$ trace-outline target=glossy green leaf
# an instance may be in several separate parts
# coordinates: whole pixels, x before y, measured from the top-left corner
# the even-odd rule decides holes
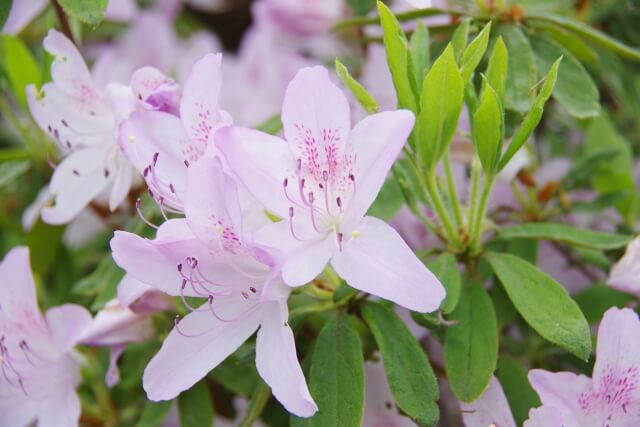
[[[344,84],[350,91],[356,99],[365,110],[369,114],[377,112],[379,109],[377,102],[373,97],[358,81],[353,78],[346,67],[336,58],[335,63],[336,72]]]
[[[458,399],[465,402],[471,402],[480,396],[490,381],[496,366],[498,351],[498,330],[496,317],[492,302],[484,288],[478,284],[474,284],[468,288],[463,289],[458,305],[452,314],[451,319],[458,322],[446,330],[444,348],[445,368],[448,380],[452,390]]]
[[[402,320],[389,308],[379,303],[368,302],[363,305],[362,314],[373,334],[382,356],[385,371],[392,394],[399,408],[411,417],[429,426],[436,425],[439,416],[438,407],[435,402],[438,398],[439,392],[438,384],[434,373],[425,354],[416,340]]]
[[[211,398],[205,381],[200,381],[188,390],[181,393],[178,398],[178,406],[180,422],[180,427],[190,427],[213,426],[214,416]]]
[[[422,83],[431,64],[430,52],[429,35],[428,29],[421,20],[419,21],[411,37],[409,46],[414,76],[416,82]]]
[[[484,171],[488,173],[494,173],[497,167],[502,145],[503,133],[503,113],[498,95],[485,79],[484,87],[479,100],[478,105],[472,120],[473,131],[472,136],[473,142]]]
[[[356,15],[362,16],[366,15],[374,9],[376,4],[375,0],[347,0],[347,3]]]
[[[527,37],[525,35],[520,28],[514,25],[506,25],[501,28],[501,33],[509,53],[508,62],[508,73],[505,94],[505,105],[507,109],[514,110],[520,112],[527,112],[531,107],[533,101],[532,90],[537,81],[537,69],[534,55]]]
[[[386,180],[376,198],[374,202],[368,210],[367,215],[373,216],[384,220],[389,221],[394,218],[403,205],[405,200],[396,180],[392,175]]]
[[[640,49],[630,47],[591,27],[586,24],[567,17],[550,14],[544,15],[531,15],[526,18],[534,21],[538,20],[548,22],[573,32],[590,42],[601,47],[611,51],[625,58],[640,62]]]
[[[579,118],[586,118],[598,115],[600,111],[599,96],[598,89],[588,73],[579,61],[566,50],[553,42],[539,37],[532,37],[530,40],[535,54],[539,70],[548,69],[558,57],[563,57],[562,66],[559,70],[557,80],[553,92],[553,97],[573,116]]]
[[[318,337],[313,356],[310,374],[309,386],[311,394],[318,406],[319,410],[313,417],[306,419],[295,418],[295,425],[303,426],[334,427],[332,426],[360,427],[362,421],[364,406],[364,363],[361,340],[358,334],[352,327],[346,315],[337,313],[325,324]]]
[[[454,310],[458,303],[461,291],[462,279],[461,275],[457,268],[455,257],[449,253],[444,253],[426,264],[431,271],[440,281],[443,285],[446,291],[446,296],[441,305],[441,309],[445,314],[449,314]]]
[[[489,252],[486,257],[517,310],[531,327],[547,340],[567,350],[583,360],[587,360],[591,352],[591,338],[588,324],[578,306],[559,283],[533,265],[514,255]]]
[[[95,28],[102,20],[104,16],[104,13],[108,4],[108,0],[57,0],[62,7],[66,14],[81,21]]]
[[[172,407],[174,401],[161,401],[159,402],[147,401],[140,418],[134,427],[158,427],[162,426],[164,421]]]
[[[542,405],[541,404],[539,397],[528,381],[528,372],[522,365],[512,358],[506,357],[501,357],[498,361],[497,371],[496,375],[499,379],[517,425],[522,425],[529,417],[529,409]]]
[[[502,105],[504,105],[504,101],[505,89],[508,72],[508,51],[501,36],[500,35],[494,45],[489,62],[486,76],[491,86],[495,90]]]
[[[540,26],[546,36],[565,48],[567,50],[581,62],[590,62],[597,61],[599,57],[597,52],[579,37],[574,33],[560,27],[545,23],[541,23]]]
[[[460,61],[463,53],[466,47],[470,28],[471,18],[465,18],[458,24],[451,38],[450,43],[453,49],[453,52],[456,62]]]
[[[474,39],[469,44],[464,50],[461,61],[461,73],[462,77],[465,82],[471,78],[475,70],[485,54],[488,45],[491,28],[491,20]]]
[[[575,227],[561,223],[526,223],[505,227],[500,229],[498,234],[499,238],[505,239],[522,238],[546,240],[550,240],[569,244],[570,245],[601,249],[613,249],[623,247],[631,240],[632,236],[628,236],[597,231]]]
[[[422,88],[420,113],[417,118],[415,131],[417,150],[424,165],[428,168],[433,168],[446,151],[456,131],[459,116],[462,108],[464,91],[464,83],[453,55],[453,48],[449,45],[434,63],[425,78]]]
[[[9,13],[12,7],[13,0],[4,0],[0,1],[0,28],[3,28],[9,15]]]
[[[41,75],[39,66],[28,48],[21,39],[8,35],[3,35],[0,44],[0,55],[3,55],[2,61],[15,98],[23,108],[27,108],[26,91],[26,87],[32,83],[39,87],[41,83]]]
[[[383,30],[383,39],[386,52],[387,61],[397,95],[399,107],[408,109],[417,113],[417,94],[414,93],[409,73],[413,72],[409,67],[409,53],[408,42],[404,33],[397,19],[386,5],[378,0],[378,10]]]
[[[498,170],[502,170],[517,152],[527,141],[541,120],[545,104],[551,94],[557,79],[559,67],[562,58],[559,58],[551,67],[538,94],[532,107],[525,116],[520,126],[514,134],[508,147],[500,160]]]

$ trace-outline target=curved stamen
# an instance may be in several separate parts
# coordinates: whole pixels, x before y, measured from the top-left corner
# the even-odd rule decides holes
[[[139,197],[136,201],[135,206],[137,212],[140,218],[149,226],[157,230],[159,227],[148,220],[143,214],[140,208],[141,200]]]
[[[292,235],[296,240],[301,241],[301,242],[306,241],[298,237],[295,232],[294,229],[293,225],[294,209],[295,208],[291,207],[289,209],[289,219],[290,231]]]
[[[259,303],[253,304],[250,308],[245,311],[240,313],[236,316],[230,319],[225,319],[221,317],[221,316],[217,314],[213,306],[213,301],[214,301],[213,297],[211,297],[208,304],[212,315],[218,320],[222,322],[233,322],[248,314],[252,311],[257,307],[259,306]]]
[[[182,331],[179,326],[180,320],[181,320],[179,315],[175,315],[177,316],[174,319],[174,327],[178,333],[184,337],[189,338],[194,338],[202,336],[212,331],[215,328],[211,328],[202,332],[194,334],[189,334]]]
[[[329,193],[328,184],[329,176],[327,171],[323,171],[322,176],[324,184],[323,187],[324,192],[325,206],[326,210],[329,215],[332,215],[329,205]]]
[[[314,201],[314,196],[313,192],[309,192],[308,196],[310,207],[309,212],[310,210],[310,215],[312,224],[316,232],[321,233],[321,232],[316,223],[315,219],[314,210],[315,210],[313,205]]]

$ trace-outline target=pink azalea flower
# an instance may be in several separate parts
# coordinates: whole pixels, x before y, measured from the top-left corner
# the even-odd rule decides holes
[[[291,286],[303,285],[316,277],[328,262],[351,286],[392,301],[416,311],[434,311],[444,298],[444,289],[438,280],[417,258],[395,230],[382,221],[365,215],[378,193],[391,166],[405,142],[414,122],[413,115],[407,111],[384,112],[367,117],[351,129],[349,105],[344,95],[330,80],[327,70],[323,67],[303,68],[292,81],[286,92],[282,110],[285,140],[249,129],[234,127],[220,129],[216,135],[216,143],[225,156],[229,167],[252,195],[269,210],[282,218],[280,222],[266,226],[255,237],[269,246],[281,248],[287,255],[282,271],[284,282]]]
[[[110,361],[105,380],[106,384],[111,387],[119,382],[120,376],[117,366],[117,362],[127,343],[141,342],[150,338],[153,333],[153,326],[150,317],[138,314],[123,306],[115,299],[106,304],[104,308],[100,310],[85,330],[80,340],[82,344],[93,346],[106,346],[111,348]]]
[[[517,427],[507,400],[501,385],[495,377],[492,377],[491,381],[481,396],[471,403],[466,403],[460,402],[460,408],[463,418],[466,427],[485,427],[489,426],[510,427]]]
[[[532,370],[529,374],[529,381],[540,397],[543,407],[530,413],[531,419],[524,425],[528,427],[568,427],[635,426],[640,425],[640,363],[638,359],[640,340],[640,321],[637,314],[631,309],[620,309],[613,307],[606,312],[599,327],[596,360],[593,371],[593,378],[568,372],[555,373],[542,370]]]
[[[114,259],[129,275],[170,295],[179,296],[192,312],[176,323],[159,352],[146,368],[143,379],[144,387],[150,400],[169,400],[194,384],[232,353],[258,329],[256,345],[256,365],[259,373],[285,408],[296,415],[308,417],[318,410],[308,391],[296,354],[293,334],[287,322],[288,312],[286,300],[290,290],[279,281],[279,260],[273,250],[253,243],[245,223],[235,184],[223,171],[220,160],[206,156],[189,167],[185,205],[186,219],[173,219],[161,224],[155,240],[148,240],[129,233],[117,232],[111,244]],[[202,298],[206,301],[196,308],[189,305],[186,296]]]
[[[51,67],[52,82],[45,84],[39,92],[34,86],[28,86],[27,91],[30,110],[38,125],[61,146],[67,155],[54,172],[49,188],[55,199],[55,205],[43,208],[42,218],[48,223],[57,224],[67,223],[103,191],[109,191],[109,208],[114,211],[126,197],[132,182],[132,169],[120,151],[115,140],[116,121],[106,90],[96,85],[78,50],[65,36],[54,30],[50,30],[43,43],[46,50],[55,57]]]
[[[0,275],[3,279],[0,288],[0,409],[3,427],[24,427],[32,424],[37,420],[39,426],[62,427],[77,425],[81,410],[80,401],[75,390],[80,382],[80,367],[82,359],[72,351],[91,321],[91,315],[82,307],[69,304],[50,309],[43,318],[38,306],[29,261],[29,253],[27,247],[18,247],[9,252],[0,265]]]
[[[270,25],[282,32],[300,36],[305,36],[328,32],[332,25],[340,19],[344,11],[344,2],[341,0],[260,0],[254,4],[254,14],[257,20]]]
[[[640,298],[640,237],[636,237],[632,242],[628,244],[625,254],[612,268],[607,281],[608,285],[614,288],[634,295]]]
[[[134,166],[143,176],[151,194],[161,207],[176,212],[183,212],[186,185],[187,167],[201,158],[211,144],[212,135],[218,127],[228,124],[231,120],[228,114],[219,108],[219,96],[221,88],[221,54],[208,54],[194,65],[193,69],[186,82],[179,105],[179,117],[168,111],[143,111],[133,113],[120,127],[119,142],[125,154]],[[173,98],[163,95],[154,103]],[[154,87],[159,87],[156,80],[151,79]]]

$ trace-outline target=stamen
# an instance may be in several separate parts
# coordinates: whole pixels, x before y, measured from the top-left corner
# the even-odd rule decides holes
[[[310,214],[312,224],[316,232],[320,233],[321,232],[318,227],[315,220],[314,209],[313,203],[314,201],[314,196],[313,192],[309,192],[308,197],[309,198]]]
[[[339,208],[339,211],[342,215],[343,211],[342,206],[342,202],[340,197],[337,197],[336,199],[336,203]]]
[[[337,239],[340,253],[342,251],[343,233],[339,232],[341,233],[337,233]]]
[[[212,329],[206,330],[200,333],[194,334],[189,334],[184,332],[180,329],[179,324],[180,320],[181,320],[179,315],[175,315],[177,316],[174,319],[174,327],[180,335],[181,335],[187,338],[194,338],[202,336],[210,332],[211,332]]]
[[[160,228],[158,226],[150,222],[143,214],[140,208],[141,200],[142,199],[138,198],[135,204],[136,210],[140,218],[149,226],[155,229],[156,229]]]

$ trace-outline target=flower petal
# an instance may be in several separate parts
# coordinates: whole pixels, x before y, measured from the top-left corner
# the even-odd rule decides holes
[[[63,353],[70,351],[82,338],[91,324],[92,318],[88,310],[81,306],[73,304],[65,304],[63,305],[54,307],[49,309],[46,313],[45,317],[55,343],[58,349]]]
[[[204,157],[189,168],[188,173],[187,189],[185,205],[185,214],[189,225],[196,236],[209,246],[217,248],[221,245],[231,247],[242,245],[243,233],[241,220],[242,216],[240,208],[238,194],[235,182],[232,178],[224,173],[220,160],[216,158]]]
[[[179,325],[172,330],[164,342],[160,350],[151,361],[145,370],[143,377],[143,385],[149,399],[155,401],[173,399],[181,392],[189,388],[232,353],[255,332],[259,325],[261,316],[260,310],[255,310],[240,316],[236,321],[220,321],[214,318],[209,311],[193,312],[180,321]],[[235,310],[239,313],[245,309],[246,301],[241,297],[225,300],[226,310]]]
[[[309,283],[319,275],[337,250],[337,245],[334,235],[331,235],[319,241],[309,243],[292,252],[287,254],[282,268],[282,277],[285,283],[290,286],[300,286]]]
[[[507,400],[501,385],[495,377],[492,377],[490,383],[480,397],[471,403],[460,402],[460,407],[465,426],[468,427],[485,427],[490,425],[494,425],[502,427],[517,427]]]
[[[595,363],[593,373],[593,386],[595,392],[609,393],[618,395],[621,400],[640,401],[640,390],[636,387],[624,387],[619,384],[638,384],[640,380],[640,361],[637,357],[640,353],[640,321],[637,314],[633,310],[628,308],[620,309],[612,306],[604,315],[598,330],[598,338]]]
[[[578,375],[568,372],[561,372],[555,373],[539,369],[530,370],[528,377],[531,385],[537,393],[542,401],[543,407],[548,406],[556,408],[561,415],[564,423],[568,426],[582,426],[590,425],[590,418],[586,412],[581,408],[580,401],[581,396],[585,401],[584,404],[589,405],[589,397],[592,387],[592,380],[584,375]]]
[[[49,224],[63,224],[71,221],[103,190],[109,185],[113,178],[110,172],[105,171],[113,169],[110,164],[105,165],[105,159],[108,155],[107,150],[101,147],[80,149],[65,158],[61,164],[56,167],[50,183],[50,191],[55,197],[55,205],[51,207],[45,207],[42,211],[42,219]]]
[[[345,243],[342,252],[336,252],[331,261],[332,265],[336,271],[350,286],[383,298],[415,311],[424,312],[432,312],[438,308],[445,295],[443,286],[415,255],[394,229],[382,221],[372,217],[365,217],[358,226],[359,237],[353,237]]]
[[[3,279],[0,283],[0,318],[19,319],[21,315],[28,313],[38,319],[41,319],[35,292],[35,285],[30,265],[29,254],[29,249],[25,246],[20,246],[9,251],[0,264],[0,275]]]
[[[193,149],[188,137],[184,131],[180,119],[173,115],[157,111],[134,112],[120,127],[119,136],[119,143],[126,156],[138,171],[143,175],[148,186],[156,196],[162,196],[165,202],[173,207],[182,208],[184,202],[186,183],[187,167],[185,163]]]
[[[219,101],[222,79],[221,66],[222,54],[207,54],[195,64],[184,86],[184,93],[180,106],[180,115],[187,133],[201,154],[205,152],[211,132],[215,129],[218,122]]]
[[[564,424],[561,412],[556,408],[549,406],[541,406],[541,407],[529,409],[529,419],[524,422],[524,427],[563,427],[567,424]]]
[[[297,157],[305,158],[313,153],[308,150],[321,149],[321,144],[325,141],[324,132],[329,130],[335,135],[333,141],[339,146],[345,146],[351,128],[349,104],[344,94],[330,79],[327,69],[321,66],[302,68],[291,81],[286,90],[282,107],[282,120],[285,137]],[[319,156],[325,156],[322,151]]]
[[[413,126],[414,122],[413,114],[406,110],[398,110],[379,113],[369,116],[357,123],[351,132],[349,139],[356,153],[356,169],[354,173],[355,178],[356,192],[352,200],[347,207],[347,220],[358,221],[363,217],[377,196],[393,163],[402,149]]]
[[[140,342],[150,338],[153,333],[153,327],[150,316],[141,315],[134,312],[127,308],[121,306],[118,300],[111,300],[97,314],[85,330],[81,338],[82,343],[95,346],[111,346],[121,344],[136,342]]]
[[[51,76],[56,85],[62,89],[69,92],[74,92],[81,86],[87,86],[87,89],[93,89],[93,79],[82,56],[75,45],[64,34],[51,28],[43,41],[43,45],[46,51],[55,57],[51,67]]]
[[[288,324],[288,311],[285,299],[268,303],[264,306],[263,311],[262,325],[257,334],[256,349],[256,366],[260,375],[271,388],[274,395],[289,412],[301,417],[308,417],[314,414],[318,409],[310,394],[299,362],[297,357],[293,333]]]
[[[291,203],[285,198],[283,183],[285,178],[292,172],[295,165],[287,143],[280,138],[255,130],[232,126],[234,127],[223,128],[216,132],[216,144],[224,156],[229,168],[250,193],[264,206],[270,211],[283,218],[288,218],[288,213]]]
[[[66,427],[78,425],[81,412],[81,402],[75,390],[75,386],[71,384],[65,384],[60,387],[47,399],[41,403],[38,419],[38,427]]]
[[[122,306],[127,307],[140,297],[146,292],[154,290],[155,288],[134,278],[134,277],[128,274],[126,274],[121,280],[117,287],[117,296]]]
[[[115,179],[109,197],[109,208],[111,211],[115,211],[125,199],[129,192],[133,179],[132,168],[124,158],[125,157],[120,157],[121,160],[118,165]],[[120,152],[118,155],[121,156]]]

